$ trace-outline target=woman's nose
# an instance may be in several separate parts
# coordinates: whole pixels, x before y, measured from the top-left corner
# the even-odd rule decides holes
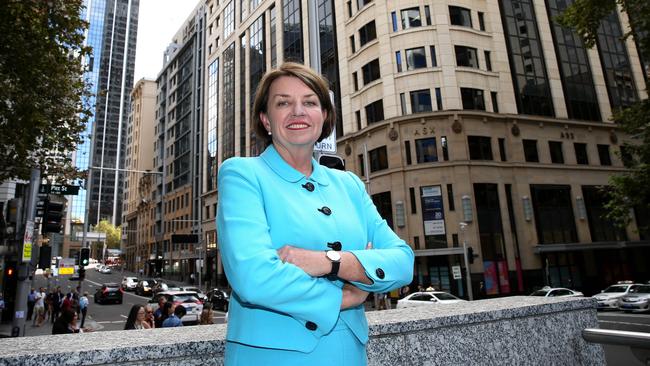
[[[294,103],[293,106],[293,115],[298,116],[303,115],[304,113],[304,106],[301,104],[303,103]]]

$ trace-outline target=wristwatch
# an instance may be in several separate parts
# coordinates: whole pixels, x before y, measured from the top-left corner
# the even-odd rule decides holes
[[[336,280],[339,271],[340,265],[341,256],[340,252],[333,250],[329,250],[325,252],[327,259],[330,260],[330,261],[332,265],[330,273],[326,275],[327,278],[331,280]]]

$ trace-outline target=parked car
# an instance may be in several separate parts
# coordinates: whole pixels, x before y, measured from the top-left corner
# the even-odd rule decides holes
[[[153,296],[151,300],[148,302],[155,312],[158,307],[158,302],[161,297],[165,297],[168,302],[172,302],[177,306],[184,306],[187,314],[180,320],[183,322],[198,322],[203,309],[203,305],[202,301],[198,299],[195,292],[183,291],[161,291]]]
[[[543,287],[543,288],[533,292],[528,296],[549,297],[581,297],[585,295],[581,292],[569,289],[565,288],[552,288],[548,286]]]
[[[208,300],[212,305],[213,310],[219,310],[227,312],[229,307],[229,296],[227,292],[223,290],[218,288],[213,288],[215,289],[210,290],[207,295]]]
[[[408,295],[397,302],[396,308],[405,308],[423,306],[441,304],[452,304],[466,301],[444,291],[426,291],[424,292],[416,292]]]
[[[643,312],[650,311],[650,284],[641,285],[630,291],[630,293],[620,298],[618,302],[618,308],[626,312]]]
[[[153,279],[147,278],[149,279],[142,279],[137,283],[135,288],[134,290],[135,294],[142,296],[151,296],[153,293],[152,289],[157,283],[157,281]]]
[[[208,298],[207,295],[202,292],[198,287],[192,286],[180,286],[181,290],[184,291],[194,292],[196,293],[198,298],[204,303],[206,302]]]
[[[618,309],[618,303],[621,298],[629,294],[633,290],[637,288],[641,284],[634,283],[631,281],[620,281],[616,284],[612,285],[601,291],[601,293],[594,295],[593,298],[597,300],[598,310],[613,309]]]
[[[123,300],[123,291],[120,284],[116,283],[104,283],[101,287],[97,289],[94,295],[94,302],[96,303],[103,304],[107,302],[114,302],[118,304],[122,304]]]
[[[139,280],[137,277],[133,277],[128,276],[124,277],[123,277],[121,285],[123,290],[127,291],[131,290],[131,291],[135,290],[135,288]]]
[[[179,291],[182,289],[178,286],[173,284],[169,284],[161,281],[158,281],[154,287],[152,289],[153,294],[156,294],[163,291]]]

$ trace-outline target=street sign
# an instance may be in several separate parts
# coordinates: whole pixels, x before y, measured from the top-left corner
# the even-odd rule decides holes
[[[66,185],[59,185],[41,184],[39,187],[39,194],[44,194],[67,195],[78,195],[79,190],[80,186]]]
[[[34,221],[27,221],[26,223],[23,243],[22,258],[22,263],[27,263],[31,261],[32,255],[33,234],[34,226]]]
[[[457,280],[462,278],[461,270],[461,266],[452,266],[452,271],[453,279]]]

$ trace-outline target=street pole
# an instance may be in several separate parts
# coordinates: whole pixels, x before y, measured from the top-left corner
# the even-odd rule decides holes
[[[468,297],[471,302],[473,299],[473,292],[471,278],[471,274],[467,252],[467,248],[465,228],[468,225],[464,222],[460,224],[461,232],[463,236],[463,253],[466,272],[466,277]]]
[[[31,170],[29,195],[26,206],[26,215],[25,234],[21,240],[19,246],[19,254],[21,261],[17,269],[18,280],[17,284],[16,293],[14,315],[12,325],[12,336],[25,336],[25,318],[27,310],[27,299],[29,292],[30,282],[27,281],[29,274],[32,270],[31,263],[34,233],[34,223],[36,206],[40,181],[40,169],[34,168]]]

